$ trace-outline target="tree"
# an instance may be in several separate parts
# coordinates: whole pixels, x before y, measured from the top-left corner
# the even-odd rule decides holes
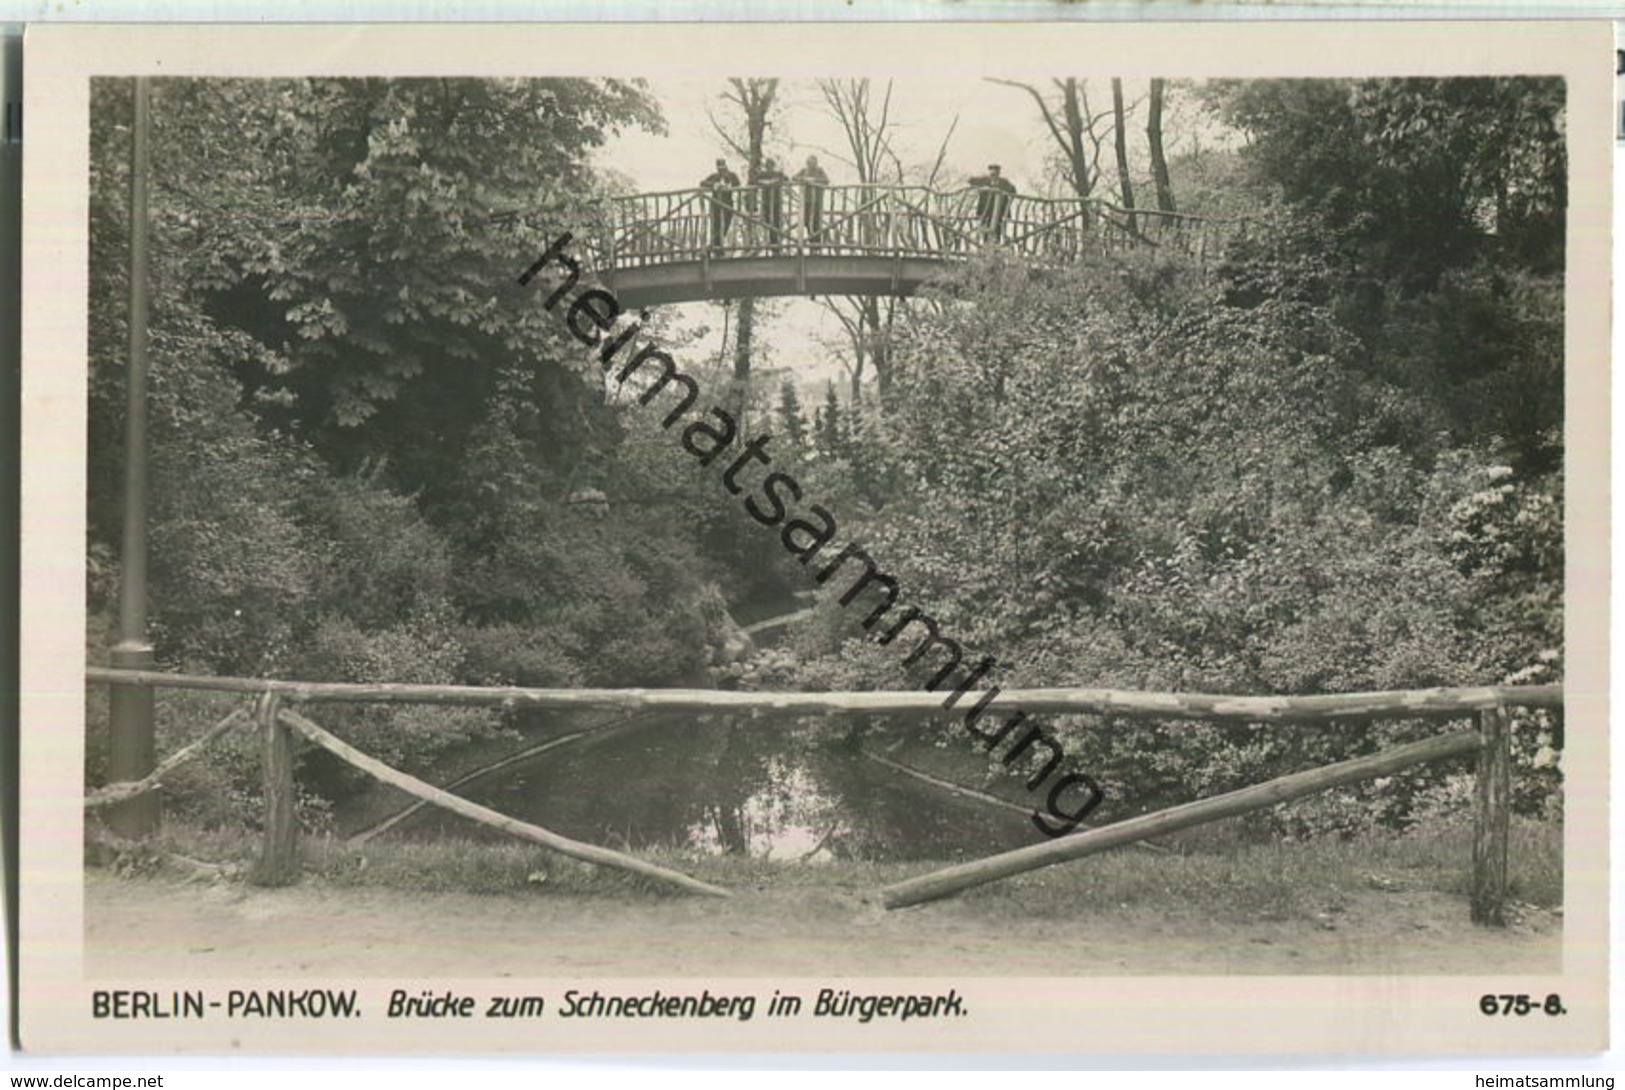
[[[869,78],[819,81],[818,86],[831,115],[839,124],[847,140],[848,162],[854,167],[860,184],[877,184],[888,178],[900,185],[904,180],[904,168],[892,144],[891,121],[892,81],[888,80],[878,103],[872,98]],[[866,365],[873,368],[877,387],[883,399],[891,383],[890,342],[899,312],[906,310],[907,302],[895,296],[878,297],[871,295],[824,299],[822,304],[839,319],[847,335],[853,358],[851,387],[854,400],[861,396],[861,385]]]
[[[786,378],[780,388],[779,418],[787,438],[794,446],[801,446],[808,440],[808,424],[794,383]]]
[[[762,170],[765,139],[777,98],[779,80],[762,78],[743,79],[731,78],[721,98],[740,110],[744,127],[742,136],[712,116],[713,127],[729,148],[744,160],[747,179],[754,180]],[[746,296],[739,301],[734,350],[734,379],[736,383],[748,382],[751,368],[757,301],[754,296]],[[749,208],[746,214],[754,214],[754,208]]]
[[[1333,229],[1349,229],[1362,248],[1362,256],[1406,293],[1432,290],[1447,267],[1462,265],[1482,253],[1542,274],[1561,271],[1567,164],[1563,145],[1564,83],[1550,76],[1347,80],[1291,80],[1213,83],[1204,98],[1221,119],[1250,135],[1247,157],[1260,180],[1280,187],[1288,202],[1319,214]]]
[[[874,184],[889,176],[900,182],[904,174],[902,164],[891,143],[891,103],[894,81],[888,80],[877,104],[872,99],[871,81],[866,78],[844,80],[824,79],[818,81],[818,87],[829,113],[839,124],[847,140],[849,157],[845,160],[853,167],[861,184]]]
[[[1163,114],[1166,80],[1154,77],[1150,82],[1149,101],[1147,119],[1147,137],[1158,209],[1165,212],[1173,212],[1177,210],[1163,143]]]
[[[839,459],[845,457],[848,431],[844,413],[841,408],[839,395],[832,381],[827,385],[825,403],[815,414],[814,429],[815,447],[824,458]]]
[[[1089,107],[1085,82],[1074,76],[1052,80],[1060,98],[1059,105],[1052,105],[1036,86],[1018,81],[990,78],[990,82],[1023,90],[1033,99],[1066,167],[1067,180],[1085,215],[1089,216],[1087,205],[1082,203],[1092,200],[1100,172],[1099,162],[1105,138],[1100,129],[1101,122],[1112,116],[1109,112],[1093,113]]]
[[[351,468],[386,457],[392,478],[406,488],[435,488],[465,436],[495,400],[510,398],[553,409],[535,417],[555,455],[577,444],[586,415],[556,411],[581,363],[554,320],[498,269],[514,265],[514,254],[542,250],[561,224],[580,222],[593,191],[585,156],[617,125],[659,125],[654,105],[638,87],[617,81],[550,81],[337,79],[289,81],[185,81],[176,83],[160,104],[156,157],[163,163],[173,252],[186,255],[183,283],[211,319],[249,335],[264,351],[237,362],[235,374],[256,417],[307,440],[336,465]]]
[[[1368,365],[1419,398],[1444,410],[1452,431],[1466,441],[1498,441],[1517,468],[1542,475],[1560,466],[1563,368],[1561,305],[1566,189],[1562,81],[1552,77],[1369,80],[1299,80],[1219,83],[1203,92],[1211,109],[1251,137],[1243,155],[1255,186],[1282,194],[1296,227],[1269,235],[1270,253],[1251,246],[1232,252],[1236,270],[1278,268],[1290,249],[1294,264],[1318,263],[1331,274],[1315,277],[1320,292],[1366,345]]]
[[[1024,91],[1033,101],[1060,157],[1068,186],[1080,202],[1080,216],[1086,225],[1093,222],[1095,213],[1090,203],[1096,199],[1102,172],[1100,163],[1108,138],[1112,145],[1116,169],[1118,198],[1127,213],[1125,225],[1132,234],[1137,228],[1128,139],[1127,116],[1133,109],[1125,104],[1122,79],[1111,78],[1111,108],[1096,112],[1089,105],[1087,82],[1071,76],[1052,80],[1059,101],[1053,102],[1036,86],[1019,81],[992,78],[988,81]],[[1147,134],[1158,206],[1162,211],[1174,211],[1173,190],[1163,145],[1163,110],[1166,80],[1152,79]]]
[[[622,498],[635,455],[622,408],[604,399],[599,368],[514,276],[561,231],[585,217],[598,185],[587,159],[614,126],[661,124],[654,103],[639,86],[614,80],[175,80],[155,83],[153,342],[153,629],[161,663],[193,670],[334,680],[660,684],[694,680],[712,632],[703,560],[687,534],[671,532],[664,510],[626,503],[613,527],[576,495]],[[110,120],[127,115],[128,80],[97,80],[92,87],[90,558],[92,611],[104,611],[116,574],[118,437],[121,432],[125,139]],[[359,744],[419,767],[441,749],[501,726],[504,716],[428,710],[404,718],[334,713]]]
[[[1135,202],[1129,168],[1127,145],[1127,126],[1121,79],[1113,77],[1111,81],[1114,125],[1114,143],[1119,182],[1119,189],[1122,203],[1127,212],[1127,226],[1130,233],[1136,233]]]

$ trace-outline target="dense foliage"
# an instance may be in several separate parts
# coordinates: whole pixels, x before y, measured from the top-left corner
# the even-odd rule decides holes
[[[750,391],[753,429],[773,431],[775,455],[966,648],[998,657],[1001,683],[1284,694],[1560,679],[1562,667],[1563,84],[1547,79],[1222,82],[1202,91],[1212,119],[1247,135],[1243,148],[1169,163],[1186,209],[1213,183],[1250,224],[1216,260],[1149,248],[1037,273],[995,249],[954,274],[895,326],[885,396],[805,398],[792,384]],[[725,612],[813,587],[805,572],[636,405],[607,395],[588,360],[513,276],[601,187],[587,156],[616,127],[662,124],[644,89],[618,80],[159,81],[154,91],[153,626],[163,664],[206,672],[330,679],[579,685],[741,684],[814,688],[916,687],[896,651],[866,640],[831,586],[790,646],[707,675],[729,630]],[[1107,818],[1352,755],[1434,728],[1404,722],[1309,731],[1186,724],[1066,724],[1068,745],[1108,788]],[[95,84],[91,223],[90,570],[99,651],[116,582],[123,348],[128,82]],[[408,769],[514,724],[493,713],[387,709],[329,717],[362,747]],[[1346,792],[1274,817],[1276,833],[1402,824],[1450,800],[1450,770],[1421,769],[1369,792]],[[1521,806],[1535,812],[1554,801],[1561,721],[1533,718],[1519,725]],[[320,761],[304,770],[308,786],[336,797],[350,782]]]
[[[847,429],[840,441],[860,536],[910,595],[969,646],[998,656],[1006,683],[1245,693],[1307,693],[1558,679],[1562,655],[1562,85],[1550,80],[1244,82],[1209,89],[1211,107],[1252,139],[1226,171],[1253,221],[1216,270],[1173,254],[1114,255],[1041,276],[995,254],[942,285],[942,303],[897,339],[895,380],[879,427]],[[1094,763],[1120,814],[1354,755],[1431,726],[1408,724],[1321,729],[1075,723],[1068,750]],[[900,671],[898,652],[866,643],[851,614],[828,602],[825,624],[803,635],[801,672],[811,684],[859,687],[922,683]],[[1295,808],[1277,822],[1316,829],[1404,821],[1449,787],[1438,770],[1422,769],[1380,789]],[[1533,715],[1519,729],[1521,805],[1537,810],[1552,802],[1561,724]]]
[[[670,684],[699,672],[717,615],[704,561],[655,509],[576,502],[616,475],[621,428],[602,395],[582,380],[585,360],[514,276],[563,224],[578,222],[596,184],[586,156],[617,126],[660,127],[658,108],[639,86],[616,81],[360,80],[156,81],[152,91],[152,629],[163,665],[204,672],[336,680],[556,684]],[[129,81],[98,81],[93,90],[89,486],[91,609],[105,619],[116,591],[124,363]],[[423,768],[447,748],[502,728],[495,713],[431,710],[330,714],[360,745],[405,768]],[[91,628],[101,654],[104,619]]]

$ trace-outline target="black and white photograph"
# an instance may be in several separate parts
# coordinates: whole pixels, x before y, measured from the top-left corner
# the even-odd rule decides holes
[[[1608,125],[1607,78],[1576,74],[1594,27],[1457,27],[1477,48],[1436,51],[1423,27],[1338,39],[1333,26],[1178,28],[668,28],[634,43],[610,26],[321,38],[320,30],[69,31],[44,38],[38,116],[65,120],[50,188],[30,178],[24,389],[23,904],[58,903],[50,942],[22,943],[23,1034],[62,1048],[204,1051],[782,1049],[1297,1051],[1602,1047],[1607,1019],[1607,203],[1601,153],[1575,140],[1576,118]]]

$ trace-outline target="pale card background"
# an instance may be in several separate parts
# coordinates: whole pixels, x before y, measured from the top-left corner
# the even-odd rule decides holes
[[[1604,826],[1603,740],[1588,732],[1604,689],[1603,663],[1580,652],[1601,646],[1598,587],[1604,580],[1602,479],[1574,472],[1581,462],[1600,467],[1607,447],[1599,405],[1583,384],[1602,375],[1606,318],[1600,303],[1607,251],[1602,145],[1578,135],[1608,128],[1610,81],[1577,60],[1611,46],[1602,26],[1454,26],[1283,27],[1171,26],[1075,29],[1063,34],[1023,28],[876,28],[859,39],[830,27],[664,28],[635,36],[624,29],[570,30],[574,47],[559,48],[557,30],[279,31],[249,47],[200,31],[48,32],[29,42],[29,220],[41,228],[29,239],[26,412],[23,723],[64,723],[61,733],[23,738],[23,1034],[32,1048],[168,1049],[148,1024],[90,1025],[78,971],[82,684],[82,415],[85,182],[83,122],[86,75],[181,74],[299,75],[315,71],[391,74],[590,75],[708,78],[728,75],[745,44],[756,68],[791,78],[838,74],[907,74],[897,57],[930,58],[933,76],[1016,67],[1032,75],[1088,66],[1091,54],[1123,75],[1351,75],[1565,71],[1571,79],[1569,649],[1570,769],[1565,992],[1601,994],[1606,866],[1600,838],[1579,833]],[[1503,981],[1371,979],[1137,979],[1112,982],[1110,1009],[1098,1007],[1100,981],[976,981],[976,1019],[886,1041],[885,1047],[923,1050],[1019,1049],[1053,1030],[1085,1052],[1104,1047],[1155,1054],[1176,1044],[1160,1014],[1170,994],[1185,997],[1188,1019],[1176,1045],[1183,1050],[1270,1049],[1288,1035],[1298,1048],[1376,1048],[1382,1051],[1533,1050],[1538,1042],[1485,1033],[1471,998]],[[614,1026],[586,1026],[573,1047],[647,1050],[727,1048],[839,1050],[874,1047],[873,1029],[800,1023],[748,1044],[707,1039],[705,1028],[675,1023],[632,1041]],[[248,1047],[300,1051],[414,1048],[423,1044],[374,1024],[324,1041],[297,1026],[263,1035]],[[447,1052],[479,1052],[515,1044],[460,1029],[428,1046]],[[1237,1000],[1253,1012],[1238,1021]],[[905,29],[910,52],[895,47]]]

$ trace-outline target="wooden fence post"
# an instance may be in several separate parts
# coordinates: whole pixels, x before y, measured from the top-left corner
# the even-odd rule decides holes
[[[1497,707],[1478,712],[1478,726],[1482,745],[1478,755],[1475,796],[1475,817],[1471,919],[1477,924],[1498,927],[1506,925],[1508,850],[1511,784],[1510,723],[1505,708]]]
[[[279,718],[281,694],[269,692],[261,695],[256,703],[255,716],[263,734],[263,775],[264,815],[261,853],[253,873],[253,884],[264,886],[281,886],[291,884],[297,878],[294,764],[294,737],[292,732]]]

